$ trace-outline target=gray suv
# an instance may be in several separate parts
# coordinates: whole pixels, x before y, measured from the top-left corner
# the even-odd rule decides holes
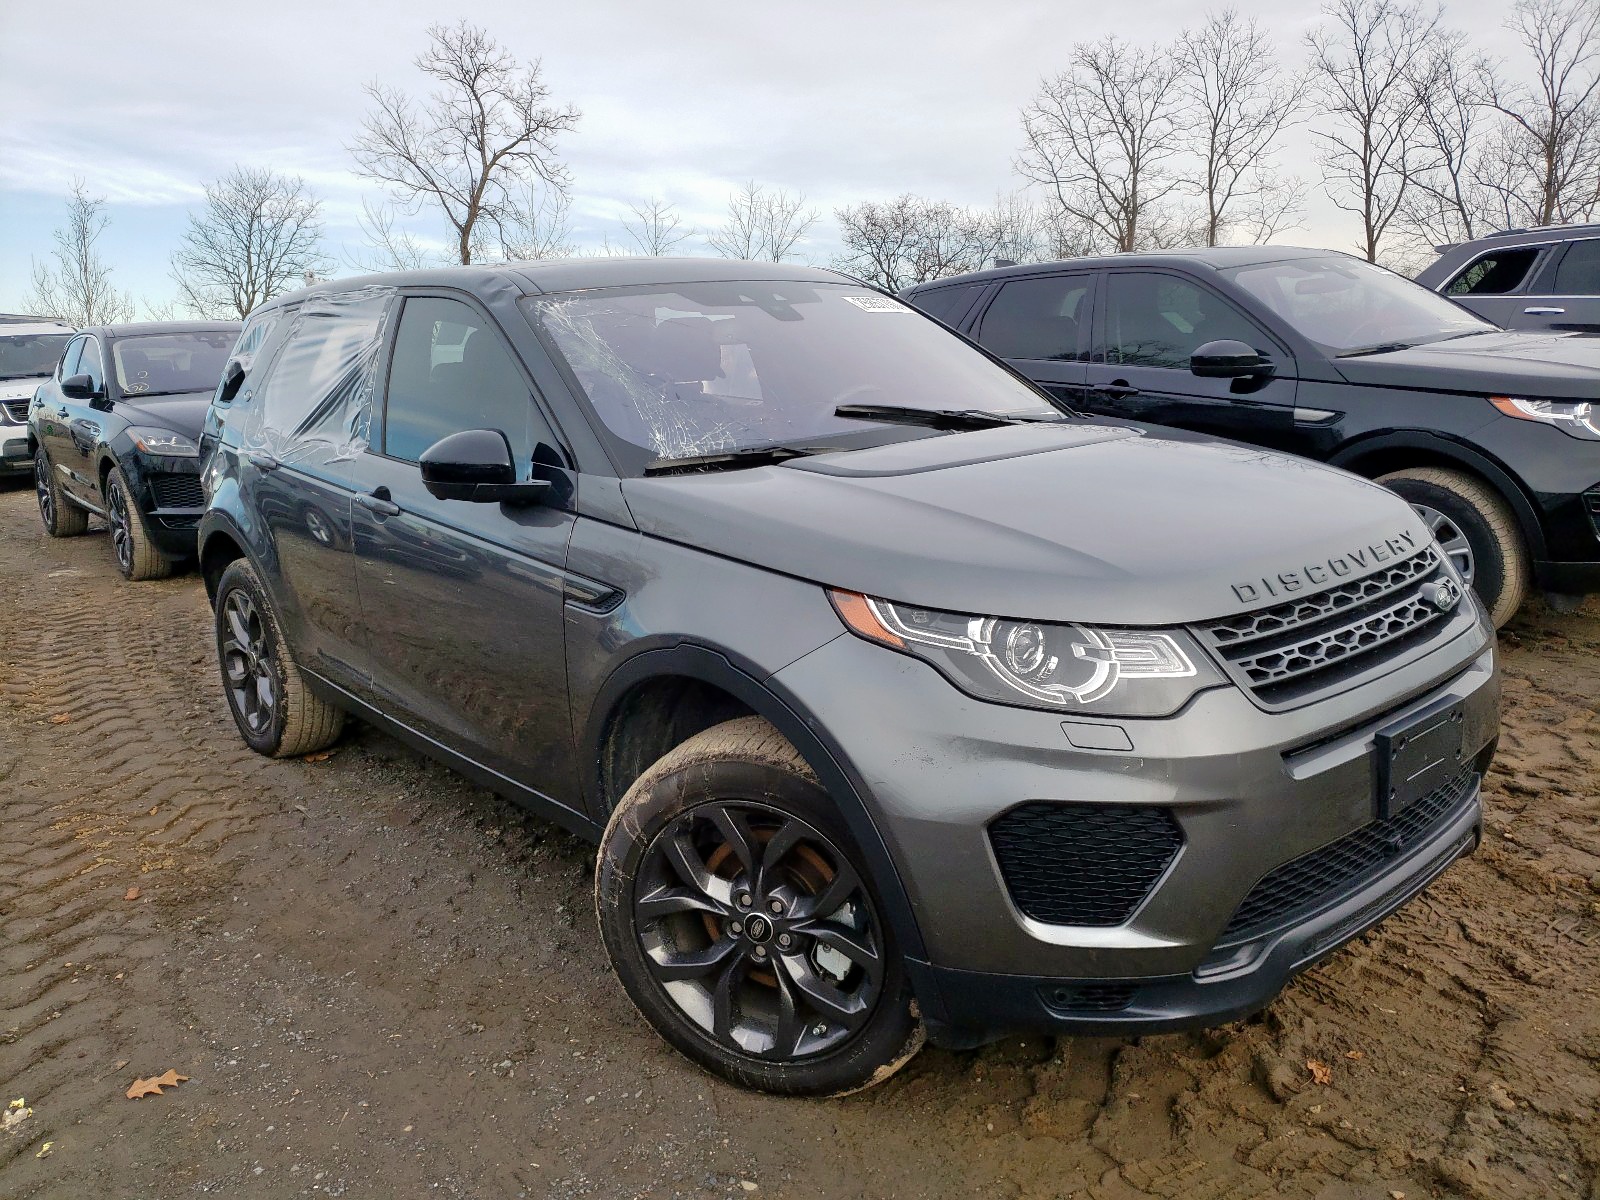
[[[1505,328],[1600,335],[1600,223],[1512,229],[1468,242],[1438,247],[1439,257],[1417,275],[1417,282],[1443,294],[1482,317]]]
[[[600,844],[595,894],[601,933],[621,985],[666,1041],[735,1083],[791,1094],[837,1094],[884,1079],[924,1041],[968,1047],[1012,1030],[1128,1034],[1228,1021],[1264,1007],[1290,977],[1383,919],[1479,841],[1479,782],[1495,750],[1499,687],[1487,618],[1412,508],[1382,487],[1307,461],[1187,433],[1083,419],[918,311],[832,271],[719,260],[611,259],[440,270],[346,280],[286,297],[253,314],[208,414],[200,547],[226,700],[243,739],[263,755],[304,755],[332,742],[351,713]]]
[[[0,477],[33,472],[33,456],[28,437],[28,412],[36,390],[49,379],[74,331],[72,326],[48,317],[7,314],[0,314]]]

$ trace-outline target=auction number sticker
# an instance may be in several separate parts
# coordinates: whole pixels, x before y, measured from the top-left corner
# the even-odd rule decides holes
[[[911,311],[906,306],[888,296],[870,295],[847,295],[842,298],[867,312],[904,313]]]

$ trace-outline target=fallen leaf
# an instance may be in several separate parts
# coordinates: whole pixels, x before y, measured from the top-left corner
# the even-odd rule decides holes
[[[310,763],[320,763],[328,760],[333,756],[333,752],[319,752],[303,756],[303,761]]]
[[[1320,1086],[1329,1086],[1332,1081],[1332,1071],[1327,1065],[1317,1060],[1306,1060],[1306,1066],[1310,1073],[1314,1083]]]
[[[36,1159],[42,1159],[48,1157],[52,1152],[54,1145],[54,1141],[46,1141],[36,1155]]]
[[[127,889],[124,897],[125,901],[135,901],[141,896],[141,889],[137,886],[132,886]]]
[[[146,1079],[136,1079],[126,1092],[127,1099],[135,1099],[152,1094],[162,1094],[162,1087],[174,1087],[190,1077],[177,1074],[175,1069],[170,1069],[164,1074]]]
[[[1346,1051],[1345,1058],[1357,1061],[1364,1059],[1365,1055],[1363,1051],[1357,1050]]]
[[[56,725],[62,725],[71,721],[71,713],[63,712],[54,715],[49,718],[49,723]]]
[[[147,815],[151,816],[155,816],[159,810],[159,805],[155,805],[150,808]]]

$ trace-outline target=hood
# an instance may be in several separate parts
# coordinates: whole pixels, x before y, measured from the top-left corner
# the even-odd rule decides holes
[[[125,398],[115,403],[114,412],[130,425],[153,426],[172,430],[192,438],[199,438],[213,392],[203,392],[144,398]]]
[[[1509,330],[1489,332],[1388,353],[1333,360],[1338,371],[1351,383],[1430,390],[1561,399],[1593,399],[1600,395],[1600,338]]]
[[[958,612],[1040,620],[1139,625],[1179,624],[1259,608],[1335,578],[1356,578],[1425,546],[1432,537],[1407,504],[1385,489],[1347,473],[1297,458],[1191,434],[1074,423],[1068,426],[1018,426],[936,437],[725,473],[625,480],[624,493],[641,531],[786,574],[897,601]]]
[[[47,374],[36,377],[0,380],[0,403],[20,399],[31,399],[38,387],[51,377]]]

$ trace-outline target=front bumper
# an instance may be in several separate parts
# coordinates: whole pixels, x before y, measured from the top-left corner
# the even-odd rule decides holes
[[[23,425],[8,425],[0,424],[0,475],[32,473],[32,454],[29,448],[27,427]]]
[[[1069,744],[1060,714],[1008,708],[969,699],[920,661],[845,635],[782,670],[777,680],[811,711],[827,713],[836,753],[868,794],[872,812],[909,897],[928,955],[909,966],[930,1031],[945,1044],[971,1044],[1009,1029],[1136,1030],[1227,1020],[1265,1005],[1292,975],[1387,915],[1475,844],[1480,823],[1476,777],[1432,826],[1401,855],[1296,911],[1294,921],[1243,943],[1223,936],[1248,894],[1270,872],[1375,824],[1375,747],[1378,731],[1438,705],[1460,706],[1464,762],[1485,771],[1498,733],[1498,680],[1486,625],[1474,606],[1464,606],[1447,637],[1426,654],[1359,688],[1298,709],[1268,714],[1233,687],[1203,692],[1171,719],[1117,721],[1131,750],[1085,750]],[[1036,801],[1164,809],[1182,833],[1182,847],[1126,921],[1110,926],[1046,924],[1022,914],[1004,882],[988,830],[997,816]]]

